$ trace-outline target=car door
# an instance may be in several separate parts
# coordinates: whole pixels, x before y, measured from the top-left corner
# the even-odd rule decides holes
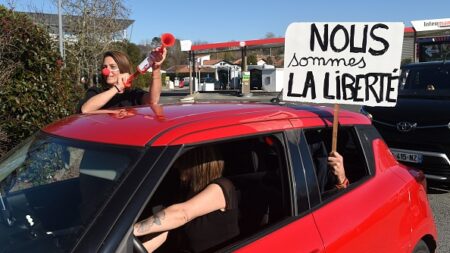
[[[348,188],[337,192],[330,196],[325,197],[321,194],[319,203],[314,203],[312,215],[316,223],[323,240],[326,252],[408,252],[410,221],[408,214],[409,207],[408,192],[403,181],[390,170],[381,170],[379,167],[375,168],[374,156],[376,159],[378,155],[373,153],[372,140],[379,138],[377,133],[370,127],[354,128],[350,127],[346,129],[340,128],[338,134],[344,137],[338,140],[338,150],[343,156],[347,176],[351,182]],[[311,159],[311,154],[303,152],[302,156],[306,160]],[[300,143],[307,143],[306,136],[302,134]],[[366,171],[366,175],[360,173],[357,169]],[[358,153],[362,158],[358,160]],[[354,160],[360,161],[355,164]],[[353,140],[342,140],[348,138]],[[313,181],[310,185],[314,186]]]
[[[285,140],[287,144],[289,161],[292,178],[291,179],[295,188],[296,208],[296,215],[282,225],[278,229],[274,230],[263,237],[237,250],[237,252],[308,252],[315,253],[324,252],[323,243],[320,234],[318,230],[313,216],[310,212],[309,204],[310,200],[308,199],[306,185],[306,177],[311,175],[304,175],[306,164],[301,159],[298,142],[298,136],[296,136],[296,131],[285,131]]]
[[[266,252],[287,252],[285,253],[294,252],[315,253],[324,252],[321,238],[316,226],[313,216],[310,213],[300,218],[296,218],[290,221],[290,223],[278,229],[273,231],[265,236],[235,251],[237,252],[244,253],[251,252],[255,253]]]

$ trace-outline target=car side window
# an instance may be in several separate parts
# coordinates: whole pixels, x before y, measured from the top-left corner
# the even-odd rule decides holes
[[[309,157],[312,161],[314,166],[314,170],[316,174],[317,184],[321,194],[322,199],[325,199],[341,191],[342,190],[335,186],[338,184],[338,180],[332,170],[328,165],[328,157],[331,151],[332,133],[332,128],[316,128],[312,129],[305,129],[304,132],[310,151]],[[345,173],[350,186],[356,183],[370,175],[370,173],[360,140],[354,127],[339,127],[338,131],[337,152],[343,157]]]
[[[292,217],[293,213],[291,193],[293,188],[289,185],[286,152],[282,140],[282,134],[274,134],[235,140],[231,140],[215,143],[208,143],[207,147],[215,150],[223,161],[223,170],[222,177],[230,181],[234,187],[237,204],[239,233],[232,238],[208,247],[208,252],[235,246],[239,242],[253,236],[259,232],[268,229],[288,217]],[[206,145],[185,146],[180,154],[174,161],[172,166],[158,187],[138,220],[143,220],[165,207],[187,200],[188,193],[182,182],[178,167],[179,158],[193,150]],[[177,252],[184,250],[189,250],[189,226],[195,226],[199,224],[189,225],[189,223],[195,223],[199,217],[182,226],[169,232],[167,240],[156,252]],[[224,229],[215,226],[215,230]]]

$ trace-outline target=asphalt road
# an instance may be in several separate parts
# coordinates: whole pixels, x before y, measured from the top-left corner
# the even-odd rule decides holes
[[[450,185],[444,185],[441,183],[439,183],[428,181],[428,197],[431,207],[433,211],[435,222],[437,226],[438,234],[438,245],[437,252],[443,253],[446,252],[450,252]]]
[[[450,252],[450,185],[446,185],[430,181],[428,183],[428,197],[430,205],[433,211],[434,217],[438,232],[438,247],[436,252],[443,253]],[[252,97],[239,97],[229,94],[201,93],[194,96],[195,100],[200,102],[215,101],[247,101],[270,102],[270,99],[274,97],[273,94],[269,95],[255,93]],[[171,93],[169,92],[162,95],[161,100],[161,104],[175,103],[180,101],[180,99],[186,97],[189,93]],[[341,109],[350,111],[359,112],[360,106],[346,105],[340,105]]]

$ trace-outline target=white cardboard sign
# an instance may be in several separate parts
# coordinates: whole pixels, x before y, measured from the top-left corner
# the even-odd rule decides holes
[[[291,23],[287,29],[285,39],[284,78],[283,101],[342,104],[356,104],[374,106],[396,106],[404,30],[404,23],[353,23]]]

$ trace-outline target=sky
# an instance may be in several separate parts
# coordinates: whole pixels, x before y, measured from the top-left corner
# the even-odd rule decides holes
[[[228,0],[222,1],[208,0],[162,0],[158,1],[144,0],[123,0],[130,12],[129,18],[135,21],[128,31],[129,40],[137,44],[142,44],[146,41],[150,41],[154,37],[158,37],[163,33],[170,32],[177,38],[181,40],[190,40],[194,42],[212,43],[232,41],[241,41],[265,38],[268,33],[272,33],[277,37],[284,37],[286,29],[290,23],[299,22],[402,22],[408,27],[412,26],[410,20],[424,20],[444,18],[450,18],[450,0],[407,0],[318,0],[314,1],[288,0],[263,1],[249,0]],[[57,13],[56,0],[0,0],[0,4],[8,6],[13,3],[17,11],[29,11],[31,6],[48,13]]]

